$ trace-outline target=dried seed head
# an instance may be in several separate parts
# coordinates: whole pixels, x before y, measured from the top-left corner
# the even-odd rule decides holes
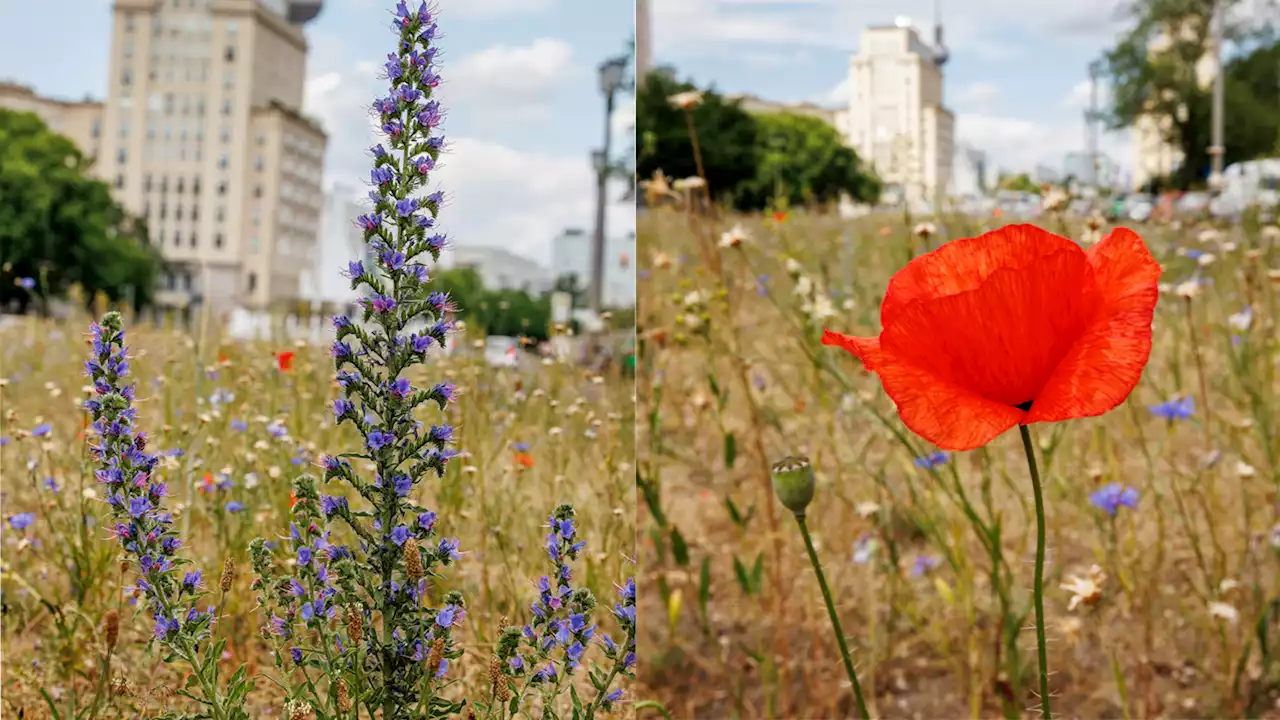
[[[433,675],[438,671],[443,658],[445,643],[444,638],[437,638],[433,645],[427,660],[428,671]]]
[[[347,627],[349,636],[352,643],[357,647],[362,644],[363,632],[363,619],[359,611],[353,606],[347,607]]]
[[[304,700],[293,700],[285,704],[285,716],[290,720],[310,720],[314,717],[312,706]]]
[[[337,701],[339,710],[344,713],[350,710],[352,706],[352,702],[349,694],[348,687],[345,680],[339,679],[337,685]]]
[[[489,678],[494,698],[497,702],[506,702],[509,698],[509,691],[502,672],[502,662],[496,654],[491,657],[489,668]]]
[[[114,696],[131,696],[133,692],[126,677],[120,676],[111,681],[111,691]]]
[[[220,588],[223,593],[228,592],[231,588],[233,583],[235,572],[235,567],[232,560],[229,556],[224,562],[223,570],[220,582]]]
[[[118,639],[119,631],[119,614],[117,610],[111,609],[104,615],[104,631],[107,649],[110,650],[115,647]]]
[[[406,573],[410,580],[416,582],[425,576],[425,574],[421,559],[420,551],[416,542],[411,540],[404,543],[403,548],[403,556],[406,568]]]

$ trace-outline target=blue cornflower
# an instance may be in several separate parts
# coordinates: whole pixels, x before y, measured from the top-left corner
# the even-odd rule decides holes
[[[940,564],[937,558],[927,555],[917,555],[914,561],[910,574],[913,577],[918,577],[937,567]]]
[[[1149,406],[1149,410],[1152,414],[1170,421],[1189,418],[1195,413],[1195,401],[1194,396],[1188,395],[1183,397],[1166,401],[1155,405]]]
[[[390,539],[398,546],[403,546],[411,535],[407,527],[403,525],[399,525],[394,528],[390,534]]]
[[[230,427],[234,430],[238,432],[244,432],[248,427],[248,423],[243,420],[239,419],[233,419],[230,423]]]
[[[44,423],[34,428],[31,432],[32,437],[41,437],[49,434],[52,429],[52,424]]]
[[[18,279],[15,284],[25,290],[30,291],[36,287],[36,281],[30,277],[24,277]]]
[[[245,505],[241,502],[232,500],[226,503],[225,506],[225,510],[230,513],[236,514],[244,511]]]
[[[949,454],[944,451],[937,451],[915,458],[913,462],[918,468],[925,469],[932,469],[946,463],[949,459]]]
[[[367,437],[367,446],[372,451],[378,451],[395,441],[394,436],[390,433],[375,429],[370,432]]]
[[[1115,517],[1121,506],[1136,510],[1138,505],[1139,497],[1139,491],[1132,487],[1122,486],[1117,483],[1111,483],[1090,494],[1089,499],[1091,504],[1111,517]]]
[[[10,516],[9,523],[12,528],[19,531],[25,530],[35,522],[36,516],[34,512],[24,512]]]

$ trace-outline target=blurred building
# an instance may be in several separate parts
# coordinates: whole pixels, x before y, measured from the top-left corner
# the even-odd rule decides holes
[[[346,272],[349,262],[361,260],[369,267],[375,259],[371,250],[364,240],[363,232],[355,223],[355,218],[369,211],[355,199],[361,195],[357,189],[338,184],[325,191],[319,236],[318,251],[311,259],[309,266],[301,269],[303,298],[311,303],[345,304],[354,301],[359,295],[350,285]]]
[[[943,67],[947,58],[938,29],[935,44],[929,45],[907,19],[900,19],[894,25],[869,27],[862,33],[859,53],[851,60],[850,77],[853,90],[848,111],[847,130],[850,141],[861,157],[871,162],[890,190],[894,187],[912,205],[933,205],[948,188],[953,167],[954,153],[954,116],[943,104]]]
[[[443,263],[452,268],[473,269],[479,276],[485,287],[494,290],[520,290],[536,296],[550,291],[555,280],[550,270],[533,260],[498,247],[460,244],[449,247],[442,259]]]
[[[606,238],[604,264],[604,286],[602,292],[602,304],[607,307],[635,307],[636,281],[634,259],[635,255],[636,237],[634,231],[622,236],[613,235]],[[593,237],[581,228],[567,228],[553,241],[551,274],[555,280],[573,275],[577,277],[579,287],[586,289],[590,283],[590,267]]]
[[[201,297],[218,311],[237,305],[257,309],[302,298],[304,276],[317,254],[323,196],[320,186],[326,137],[318,124],[300,114],[308,46],[301,25],[317,16],[322,4],[317,0],[115,0],[108,72],[108,92],[99,123],[97,174],[112,184],[116,198],[130,211],[147,218],[151,240],[165,258],[161,298],[176,305]]]
[[[1087,183],[1095,171],[1098,186],[1104,188],[1115,188],[1120,186],[1120,169],[1114,161],[1104,154],[1098,153],[1095,158],[1090,158],[1089,154],[1084,152],[1072,152],[1065,155],[1063,163],[1063,172],[1065,176],[1072,177],[1083,183]]]
[[[99,155],[102,117],[102,104],[87,98],[81,101],[67,101],[38,96],[32,88],[8,82],[0,82],[0,107],[19,112],[31,112],[38,116],[52,131],[65,136],[72,140],[87,157],[95,158]]]
[[[987,183],[989,173],[986,154],[978,149],[963,143],[956,143],[955,148],[955,156],[947,194],[954,198],[966,198],[982,196],[992,189]]]
[[[1181,166],[1184,158],[1180,148],[1167,140],[1172,127],[1172,117],[1145,115],[1138,118],[1134,126],[1135,166],[1132,178],[1132,187],[1137,189],[1156,178],[1168,176]],[[1201,88],[1209,88],[1219,71],[1211,39],[1209,39],[1195,68],[1197,82]],[[1148,46],[1148,55],[1157,55],[1173,48],[1175,34],[1181,36],[1184,42],[1195,37],[1195,29],[1187,24],[1178,29],[1170,28],[1159,34]]]

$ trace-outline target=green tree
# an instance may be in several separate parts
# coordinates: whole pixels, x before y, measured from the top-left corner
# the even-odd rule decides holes
[[[1018,192],[1024,192],[1038,194],[1041,192],[1040,186],[1032,180],[1027,173],[1023,173],[1015,175],[1005,175],[1000,178],[998,185],[1000,189]]]
[[[1212,16],[1216,2],[1225,3],[1225,17],[1240,0],[1133,0],[1123,9],[1132,26],[1104,56],[1112,87],[1112,104],[1106,117],[1112,130],[1134,126],[1142,116],[1150,116],[1161,129],[1164,140],[1179,149],[1184,159],[1169,181],[1182,190],[1207,177],[1210,164],[1212,85],[1202,82],[1196,68],[1210,47]],[[1275,83],[1276,59],[1274,45],[1229,62],[1224,83],[1224,115],[1232,119],[1224,140],[1224,166],[1265,153],[1280,121],[1279,89]],[[1224,41],[1238,46],[1265,36],[1266,27],[1225,24]]]
[[[116,302],[131,298],[138,307],[149,304],[160,260],[158,253],[146,244],[146,224],[131,217],[112,198],[107,184],[87,176],[91,163],[70,139],[53,132],[35,115],[0,109],[0,269],[0,305],[16,301],[24,312],[31,296],[13,284],[16,278],[31,277],[39,280],[37,291],[45,300],[63,295],[72,284],[80,284],[90,300],[99,290]]]
[[[783,197],[792,205],[834,202],[845,192],[857,201],[874,202],[882,189],[879,180],[863,166],[855,151],[844,143],[835,129],[820,118],[789,112],[761,113],[756,118],[759,153],[755,176],[740,186],[737,199],[740,206],[755,208],[764,207],[773,199]]]
[[[669,103],[669,98],[679,93],[698,89],[692,83],[676,81],[672,70],[650,72],[637,94],[637,174],[644,179],[659,169],[672,178],[692,177],[698,174],[685,112]],[[756,120],[735,103],[727,101],[714,91],[707,90],[702,101],[692,111],[707,179],[712,193],[717,196],[732,195],[742,183],[750,182],[755,176],[758,157]]]

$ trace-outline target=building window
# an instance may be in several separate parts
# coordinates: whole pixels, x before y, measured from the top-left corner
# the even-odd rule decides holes
[[[181,204],[178,204],[175,209],[175,219],[181,220],[183,216],[183,209]]]
[[[198,195],[200,192],[200,179],[198,176],[193,179],[192,190],[193,194]]]
[[[248,292],[252,293],[256,291],[257,281],[257,277],[255,273],[250,272],[247,277],[247,284]]]
[[[118,189],[122,189],[125,183],[125,179],[123,174],[117,174],[115,181],[115,187]]]
[[[132,79],[132,75],[131,70],[125,69],[122,73],[121,81],[122,85],[127,86],[131,85]]]
[[[119,138],[123,139],[128,137],[129,125],[125,119],[120,122],[119,134]]]
[[[124,16],[124,26],[125,32],[130,33],[134,32],[135,28],[135,18],[133,13],[129,13]]]
[[[227,169],[229,161],[227,153],[224,152],[220,154],[218,165],[220,169]]]
[[[101,121],[95,118],[92,123],[92,137],[95,139],[99,138],[101,133]]]
[[[191,219],[196,222],[199,218],[199,205],[193,205],[191,212]]]
[[[215,234],[215,239],[214,244],[216,249],[221,249],[224,243],[224,239],[223,234],[219,232]]]
[[[221,206],[216,209],[215,218],[217,222],[222,223],[225,219],[225,209]]]
[[[161,179],[159,188],[161,193],[167,192],[168,188],[167,176],[162,176]]]
[[[231,115],[232,111],[232,103],[229,99],[223,101],[222,106],[222,114],[227,116]]]
[[[189,245],[192,249],[197,247],[197,235],[193,231],[189,239]]]
[[[178,177],[176,181],[176,192],[180,194],[184,192],[184,182],[182,177]]]
[[[220,196],[224,196],[227,191],[227,185],[226,181],[219,181],[217,189],[217,194]]]
[[[151,207],[149,201],[144,204],[144,217],[149,219],[151,215]]]
[[[121,148],[118,152],[117,156],[119,164],[124,164],[127,160],[127,153],[125,149]]]
[[[235,53],[234,46],[229,44],[226,48],[224,57],[226,62],[233,62],[235,59]]]
[[[263,156],[259,155],[255,161],[255,170],[261,172],[264,168],[265,162]]]
[[[221,128],[220,136],[223,143],[229,142],[230,138],[230,130],[227,125],[223,125]]]
[[[261,184],[255,185],[254,190],[254,199],[260,199],[263,194],[263,190]]]
[[[181,236],[180,231],[175,229],[173,236],[173,243],[175,247],[181,247]]]
[[[163,202],[161,202],[160,206],[159,215],[159,219],[163,220],[167,217],[167,205]]]

